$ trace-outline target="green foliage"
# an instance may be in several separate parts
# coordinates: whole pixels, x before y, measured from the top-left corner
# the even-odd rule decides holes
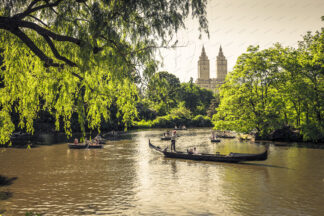
[[[14,112],[19,114],[19,127],[30,133],[34,132],[33,124],[40,111],[46,111],[55,117],[55,125],[58,131],[62,126],[67,134],[71,136],[71,119],[73,114],[77,114],[79,124],[84,133],[86,126],[92,130],[100,130],[100,125],[113,119],[121,119],[122,123],[126,128],[130,125],[137,114],[136,107],[138,92],[136,85],[143,77],[150,78],[157,68],[158,63],[154,58],[158,47],[172,46],[170,42],[173,36],[179,29],[184,27],[184,21],[190,14],[199,20],[199,29],[208,33],[206,14],[206,0],[191,1],[187,0],[180,1],[176,0],[168,1],[164,0],[140,1],[106,1],[102,0],[86,1],[52,1],[16,0],[14,1],[1,1],[0,8],[0,47],[4,70],[0,70],[1,85],[5,87],[0,88],[0,131],[0,143],[6,143],[14,129],[9,116]],[[157,103],[157,109],[161,113],[167,113],[170,108],[174,107],[173,98],[168,98],[166,105]],[[116,108],[116,116],[112,116],[111,108]]]
[[[259,51],[259,47],[249,47],[246,53],[242,54],[238,59],[233,72],[228,75],[226,79],[226,83],[220,88],[221,103],[212,119],[216,129],[223,130],[234,130],[240,132],[247,133],[256,129],[259,136],[266,137],[272,132],[283,127],[290,126],[294,128],[301,129],[304,140],[319,141],[324,139],[323,115],[324,113],[324,93],[323,70],[324,56],[323,52],[324,44],[324,30],[314,34],[308,33],[300,43],[298,49],[288,47],[284,49],[279,43],[271,48]]]
[[[192,115],[191,111],[184,106],[184,102],[180,102],[177,107],[171,110],[169,115],[172,116],[181,118],[186,119],[184,118],[190,119]]]
[[[193,117],[191,111],[184,107],[184,103],[180,103],[178,107],[171,110],[171,111],[168,115],[162,116],[157,117],[155,120],[151,120],[147,121],[143,120],[135,123],[134,127],[137,128],[150,128],[154,127],[165,128],[173,128],[176,126],[180,127],[184,125],[190,127],[208,127],[212,126],[210,117],[199,115]]]
[[[196,127],[211,127],[212,125],[211,119],[207,116],[198,115],[196,116],[192,119],[191,125],[195,126]]]
[[[144,99],[137,104],[138,119],[141,120],[152,120],[156,118],[157,114],[157,112],[151,108],[150,109],[150,104],[148,100]]]
[[[206,112],[210,105],[210,103],[214,96],[213,95],[212,91],[202,88],[196,85],[191,82],[187,83],[181,83],[181,86],[179,90],[178,97],[178,101],[183,101],[186,108],[190,110],[193,114],[197,115],[199,114],[206,115]]]
[[[184,125],[189,126],[204,126],[206,127],[211,126],[211,122],[210,118],[201,116],[206,114],[208,109],[212,110],[209,112],[214,112],[219,103],[219,99],[214,101],[213,107],[211,106],[211,102],[214,98],[213,92],[202,88],[194,84],[192,80],[187,83],[181,83],[177,77],[164,71],[156,74],[151,79],[145,92],[145,96],[141,103],[143,103],[137,108],[143,117],[138,119],[144,119],[147,121],[139,121],[135,123],[134,127],[146,128],[151,127],[171,127]],[[151,115],[153,109],[158,117],[154,120],[146,117]],[[198,115],[198,118],[193,116]]]
[[[207,116],[210,118],[212,118],[214,114],[216,114],[217,113],[216,108],[219,106],[220,102],[220,98],[219,94],[216,94],[214,99],[211,100],[208,110],[205,112],[207,112]]]
[[[157,114],[161,116],[162,115],[164,115],[177,105],[176,96],[178,92],[180,86],[180,82],[178,78],[174,75],[164,71],[163,72],[159,72],[157,73],[151,78],[147,87],[146,94],[147,99],[151,101],[153,106],[153,109],[156,110]]]

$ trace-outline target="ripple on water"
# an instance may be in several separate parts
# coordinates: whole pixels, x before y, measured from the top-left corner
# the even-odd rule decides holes
[[[323,215],[324,187],[321,187],[324,182],[324,150],[317,150],[293,147],[283,147],[270,146],[270,155],[267,161],[244,164],[233,164],[167,159],[151,150],[148,146],[148,137],[154,143],[163,147],[169,146],[170,142],[163,142],[159,140],[164,130],[131,132],[131,138],[107,143],[104,149],[96,150],[80,150],[72,151],[68,149],[66,144],[41,147],[27,151],[8,149],[5,154],[0,153],[0,174],[19,178],[11,185],[5,188],[14,194],[9,200],[0,201],[0,205],[5,204],[7,210],[6,215],[23,215],[27,211],[32,211],[49,215],[205,215],[264,215],[265,211],[268,215]],[[261,152],[265,147],[253,143],[222,139],[221,143],[213,144],[209,141],[210,129],[191,129],[187,131],[179,131],[180,137],[177,142],[177,148],[183,150],[196,145],[201,152],[208,152],[212,153],[218,151],[222,153],[237,152]]]

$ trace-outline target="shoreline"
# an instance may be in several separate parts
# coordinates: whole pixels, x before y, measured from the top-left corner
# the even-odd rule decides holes
[[[30,147],[33,148],[44,145],[53,145],[58,144],[64,142],[73,142],[74,137],[80,138],[83,134],[80,132],[75,132],[72,136],[68,138],[64,132],[57,132],[51,133],[46,132],[42,133],[37,133],[37,135],[28,135],[24,134],[18,135],[16,134],[11,140],[12,145],[10,146],[7,144],[0,145],[0,148],[28,148],[28,139],[31,143]],[[257,143],[261,144],[265,144],[270,143],[276,146],[290,147],[293,146],[304,147],[317,148],[324,149],[324,143],[306,142],[302,141],[290,140],[292,141],[282,140],[260,139],[255,138],[254,140],[242,140],[243,142],[245,141]],[[112,131],[106,131],[101,133],[102,135],[106,135],[106,140],[114,140],[123,135],[130,133],[134,131],[159,130],[172,130],[175,128],[165,127],[138,128],[133,127],[126,131],[114,131],[117,133],[113,136]],[[213,132],[213,127],[193,127],[191,128],[187,128],[187,131],[191,129],[209,129]],[[235,139],[239,139],[239,133],[232,131],[227,133],[235,135]],[[87,132],[87,137],[93,133]]]

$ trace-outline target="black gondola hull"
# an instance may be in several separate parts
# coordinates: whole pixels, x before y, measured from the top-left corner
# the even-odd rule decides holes
[[[211,142],[217,143],[215,142],[220,142],[222,140],[216,139],[211,139]]]
[[[85,149],[89,146],[86,144],[68,144],[68,147],[71,149]]]
[[[216,154],[192,154],[185,152],[172,152],[164,150],[162,150],[159,146],[155,146],[149,142],[149,146],[155,150],[163,154],[164,154],[165,157],[172,158],[186,159],[190,160],[205,161],[222,162],[235,163],[247,161],[263,161],[267,159],[268,155],[268,149],[264,152],[260,154],[250,154],[232,153],[228,155]]]
[[[68,144],[68,147],[71,149],[98,149],[103,148],[103,145],[102,144],[96,145],[80,144]]]

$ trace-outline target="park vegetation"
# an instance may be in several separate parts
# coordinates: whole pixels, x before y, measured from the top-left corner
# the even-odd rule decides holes
[[[258,46],[251,46],[237,60],[234,70],[227,75],[226,81],[219,90],[219,95],[195,85],[192,79],[187,83],[181,83],[177,77],[165,71],[156,73],[159,64],[155,57],[160,48],[171,48],[177,45],[174,35],[184,26],[184,19],[191,17],[199,21],[199,32],[209,34],[206,16],[206,0],[152,0],[148,1],[130,0],[74,0],[0,0],[0,143],[7,143],[14,131],[21,130],[32,134],[45,128],[43,123],[51,124],[56,131],[63,131],[69,136],[75,131],[97,131],[126,129],[130,127],[140,127],[211,126],[218,130],[230,130],[245,133],[255,133],[257,137],[266,139],[276,131],[286,128],[301,136],[304,141],[320,142],[324,140],[324,84],[323,80],[324,66],[324,29],[306,34],[296,47],[285,47],[279,44],[263,50]]]
[[[134,0],[18,0],[0,0],[0,53],[2,60],[0,75],[0,143],[8,142],[12,133],[16,130],[23,130],[30,134],[35,132],[34,122],[42,115],[49,116],[57,131],[64,130],[67,135],[71,135],[72,131],[73,120],[75,118],[83,134],[87,129],[100,131],[103,122],[117,122],[125,128],[129,127],[137,115],[137,104],[139,96],[138,86],[153,75],[158,65],[155,56],[159,48],[168,48],[176,46],[176,41],[172,38],[178,30],[185,27],[184,21],[187,17],[191,17],[199,22],[199,32],[208,34],[208,25],[206,17],[206,0],[152,0],[148,1]]]
[[[137,122],[133,126],[143,128],[157,127],[170,128],[177,126],[212,127],[211,117],[219,103],[218,97],[211,91],[200,87],[194,84],[192,79],[187,83],[180,83],[179,79],[176,76],[165,71],[163,71],[155,74],[149,82],[141,97],[138,109],[139,114]]]
[[[284,47],[280,44],[276,44],[272,47],[262,50],[257,46],[250,46],[247,51],[238,58],[235,66],[233,72],[229,73],[226,79],[226,83],[221,87],[220,92],[221,102],[213,119],[215,129],[224,130],[233,130],[238,132],[249,133],[253,132],[260,138],[269,138],[273,132],[287,128],[300,135],[304,141],[310,141],[317,142],[324,141],[324,123],[323,119],[324,115],[324,29],[314,33],[308,32],[298,44],[298,48],[288,47]],[[290,130],[284,130],[286,134]]]

